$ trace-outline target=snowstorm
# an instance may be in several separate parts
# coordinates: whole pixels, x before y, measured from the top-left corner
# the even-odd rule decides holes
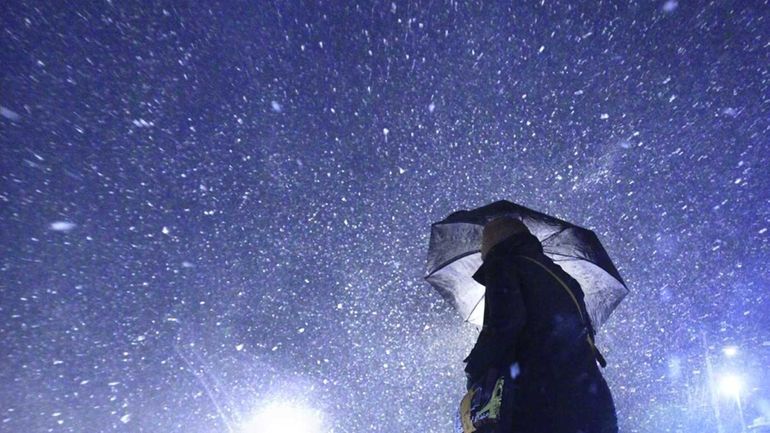
[[[760,0],[581,2],[562,0],[466,2],[452,1],[134,1],[54,2],[11,0],[1,6],[0,95],[0,432],[367,433],[452,433],[465,385],[464,362],[480,331],[425,279],[432,225],[453,213],[507,200],[595,231],[629,291],[596,333],[596,344],[608,362],[601,371],[614,397],[620,433],[734,433],[770,431],[770,2]]]

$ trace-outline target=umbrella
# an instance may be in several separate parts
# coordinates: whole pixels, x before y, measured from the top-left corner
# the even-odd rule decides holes
[[[480,327],[483,321],[484,287],[471,278],[481,264],[480,246],[483,227],[488,222],[498,217],[509,216],[520,219],[541,242],[545,254],[581,284],[585,297],[585,303],[593,325],[596,329],[603,324],[628,292],[626,285],[593,231],[572,224],[556,218],[507,201],[499,201],[480,208],[455,212],[442,221],[432,224],[425,279],[446,299],[454,306],[465,320]]]

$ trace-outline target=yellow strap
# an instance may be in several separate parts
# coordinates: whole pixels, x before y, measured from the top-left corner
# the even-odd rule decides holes
[[[472,389],[468,391],[464,397],[461,402],[460,411],[460,418],[464,433],[473,433],[477,430],[473,424],[471,416],[471,405],[473,397],[477,390],[476,388],[472,388]]]
[[[557,275],[547,267],[543,264],[536,260],[528,256],[522,255],[517,256],[522,257],[530,261],[535,263],[547,271],[553,278],[557,280],[567,293],[570,297],[575,305],[578,312],[580,316],[583,325],[587,325],[578,301],[573,293],[569,288],[567,284]],[[592,349],[592,351],[596,352],[595,344],[589,332],[587,336],[587,340]]]
[[[470,389],[461,401],[460,411],[460,416],[463,433],[475,433],[477,430],[475,423],[494,422],[499,422],[502,403],[505,376],[502,376],[497,379],[488,402],[474,413],[472,413],[472,400],[476,393],[481,390],[475,386]]]

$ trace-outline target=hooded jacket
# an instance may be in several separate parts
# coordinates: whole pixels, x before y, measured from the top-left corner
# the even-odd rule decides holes
[[[617,432],[615,411],[610,392],[597,366],[597,353],[592,343],[594,333],[585,306],[583,293],[579,283],[546,256],[538,239],[529,232],[521,232],[508,237],[490,249],[482,265],[472,277],[486,287],[483,327],[475,345],[466,359],[466,372],[473,382],[480,379],[489,368],[496,368],[502,372],[510,372],[517,390],[518,410],[525,414],[530,425],[513,431],[586,432]],[[524,417],[516,417],[521,423]]]
[[[542,245],[535,236],[527,232],[521,232],[507,238],[490,249],[482,265],[473,276],[474,280],[486,287],[483,327],[475,346],[466,359],[467,364],[466,370],[472,377],[476,377],[490,367],[500,368],[509,366],[513,362],[527,364],[535,356],[539,364],[546,360],[552,363],[569,362],[593,363],[595,358],[594,350],[585,338],[594,335],[583,300],[584,296],[579,284],[543,253]],[[558,280],[565,282],[571,293],[571,297]]]

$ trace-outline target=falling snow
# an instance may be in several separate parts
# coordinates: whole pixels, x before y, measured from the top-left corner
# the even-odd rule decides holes
[[[19,114],[12,110],[3,106],[0,106],[0,116],[1,116],[11,121],[17,121],[21,119],[21,117]]]
[[[132,122],[134,126],[141,128],[148,128],[154,125],[154,123],[153,123],[141,118],[137,119],[134,119]]]
[[[63,232],[65,233],[70,232],[78,226],[74,223],[66,221],[54,221],[49,226],[52,231]]]
[[[667,0],[663,5],[663,10],[668,13],[674,12],[678,7],[678,1],[676,0]]]
[[[430,224],[456,212],[504,198],[595,230],[631,291],[598,334],[596,343],[610,363],[604,372],[618,408],[621,432],[734,433],[770,417],[770,235],[770,177],[767,1],[704,1],[598,2],[588,8],[566,0],[527,2],[386,2],[363,5],[339,0],[302,8],[290,2],[207,2],[205,7],[144,7],[132,2],[9,2],[4,6],[0,120],[0,411],[0,431],[69,432],[151,431],[197,433],[256,431],[279,416],[321,432],[449,432],[465,385],[463,362],[478,332],[423,280]]]

